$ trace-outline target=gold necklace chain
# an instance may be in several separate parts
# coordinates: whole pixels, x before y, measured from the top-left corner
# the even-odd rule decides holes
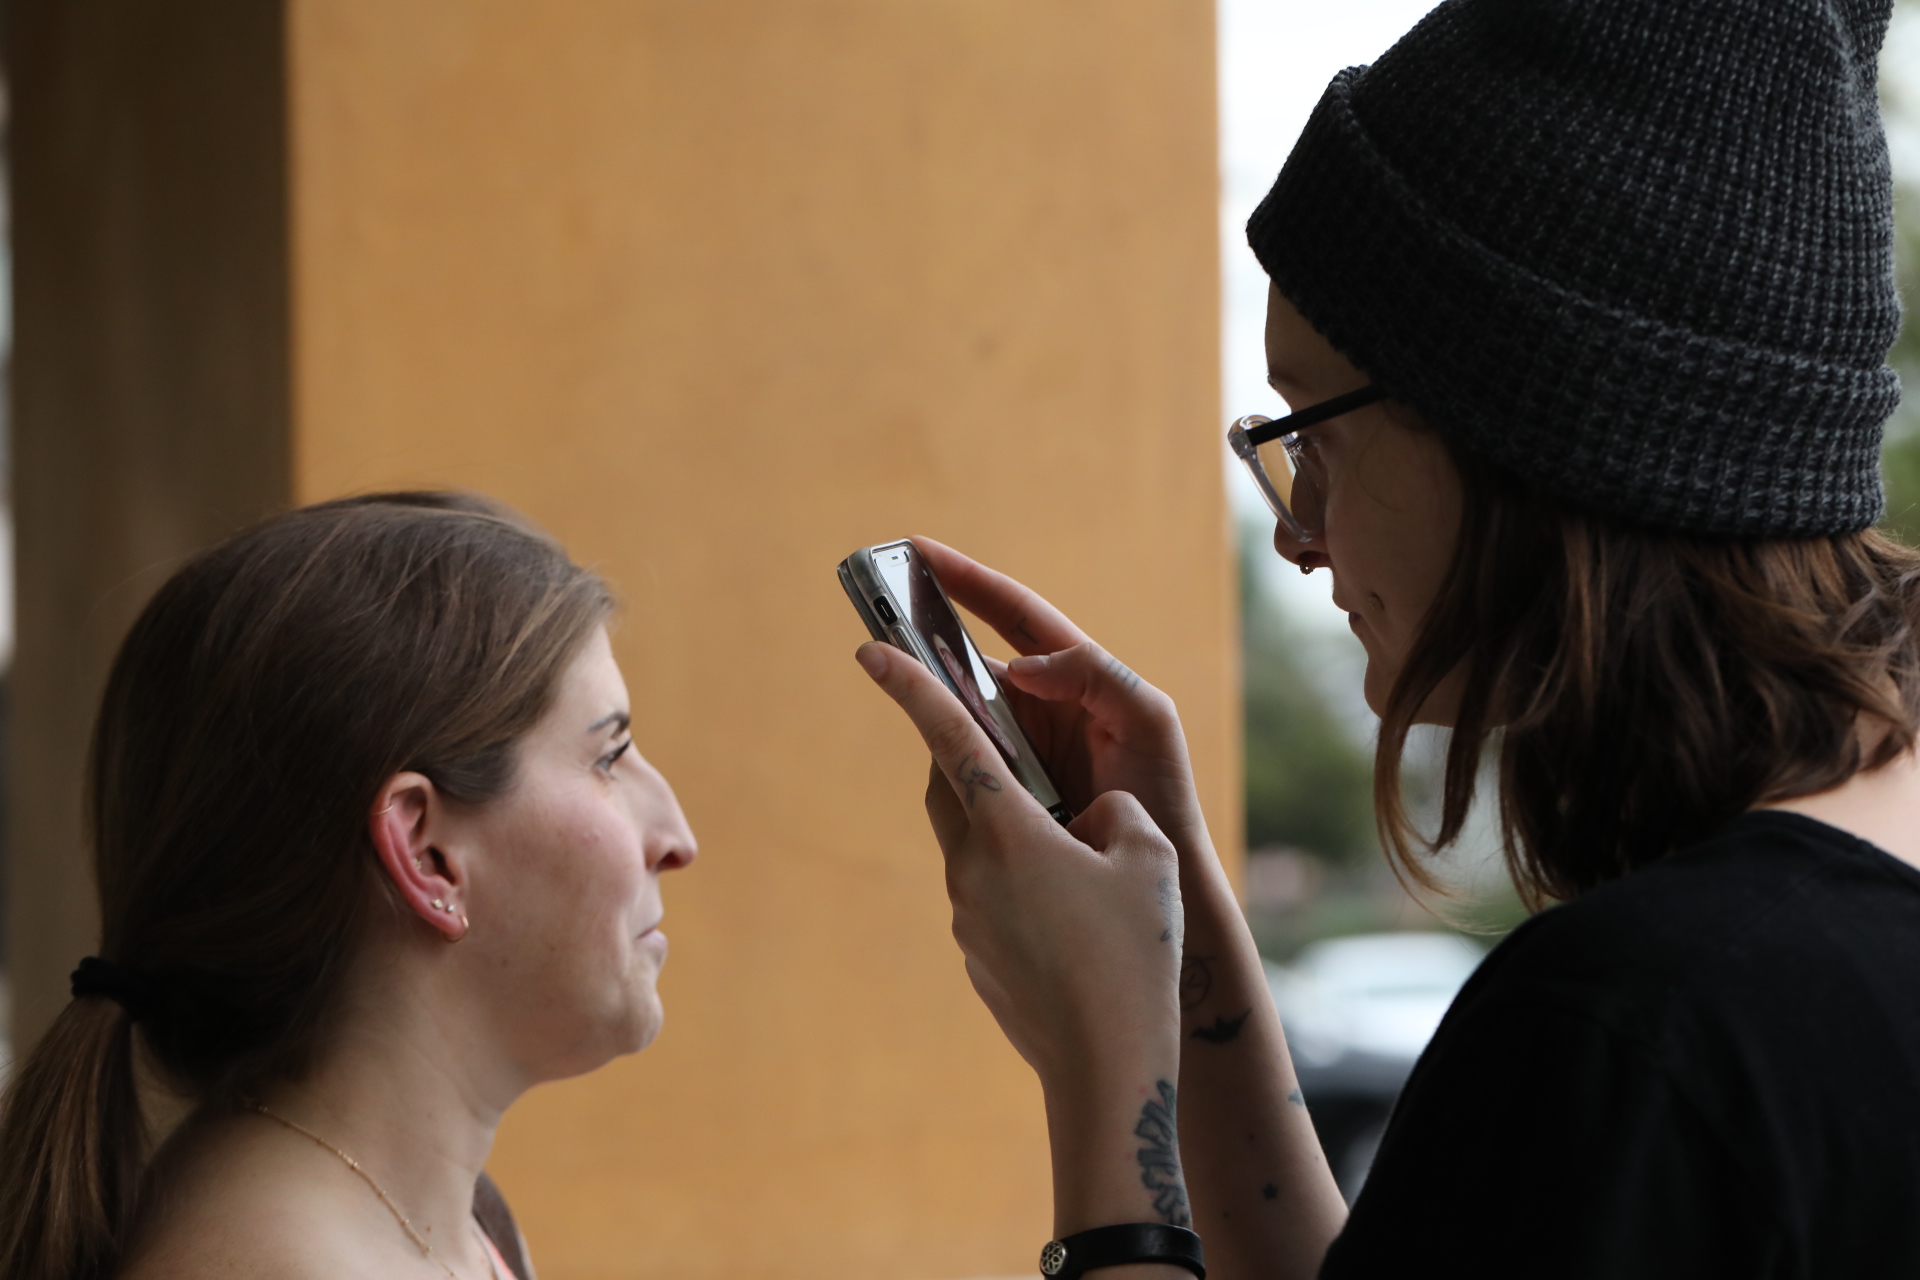
[[[363,1167],[360,1163],[340,1148],[302,1126],[272,1111],[264,1103],[254,1102],[252,1108],[255,1112],[310,1140],[339,1158],[351,1170],[365,1182],[390,1212],[423,1254],[441,1268],[450,1280],[460,1280],[456,1272],[436,1253],[395,1202]]]

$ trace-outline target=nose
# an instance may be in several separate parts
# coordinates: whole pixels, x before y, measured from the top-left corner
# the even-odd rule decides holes
[[[686,868],[698,858],[697,841],[672,792],[668,788],[667,799],[669,811],[657,838],[649,842],[649,864],[656,872]]]
[[[651,764],[647,762],[646,769],[649,796],[644,851],[649,870],[660,872],[684,868],[698,857],[697,841],[669,783]]]
[[[1291,536],[1284,523],[1276,521],[1273,537],[1273,544],[1276,551],[1282,558],[1300,567],[1304,573],[1316,568],[1332,566],[1330,560],[1318,543],[1304,543]]]

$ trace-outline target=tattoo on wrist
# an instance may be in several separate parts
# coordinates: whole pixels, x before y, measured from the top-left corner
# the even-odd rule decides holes
[[[1252,1012],[1250,1008],[1235,1017],[1218,1016],[1211,1026],[1196,1027],[1191,1037],[1211,1044],[1225,1044],[1237,1039]]]
[[[1288,1094],[1287,1101],[1304,1109],[1307,1105],[1303,1094],[1300,1088],[1297,1086]]]
[[[1205,1001],[1210,993],[1213,980],[1210,957],[1188,957],[1183,961],[1179,979],[1179,998],[1181,1009],[1188,1011],[1194,1010]]]
[[[1108,655],[1107,662],[1108,672],[1121,684],[1130,691],[1138,688],[1141,682],[1140,677],[1116,659]]]
[[[974,802],[977,788],[996,793],[1002,791],[1002,784],[998,778],[984,769],[979,763],[979,753],[976,749],[961,767],[960,780],[965,787],[964,806],[970,809]]]
[[[1177,1123],[1177,1090],[1167,1080],[1156,1081],[1157,1096],[1144,1103],[1134,1134],[1145,1142],[1136,1155],[1142,1171],[1142,1183],[1152,1195],[1153,1208],[1170,1226],[1191,1227],[1191,1215],[1178,1148]]]

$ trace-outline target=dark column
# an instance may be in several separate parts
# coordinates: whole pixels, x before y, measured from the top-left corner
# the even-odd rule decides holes
[[[284,15],[279,0],[11,0],[5,7],[16,335],[12,385],[18,639],[13,678],[9,898],[15,1049],[27,1048],[66,1001],[67,972],[98,940],[91,865],[83,834],[82,763],[100,688],[115,645],[148,595],[182,558],[286,500],[289,489],[288,246]]]

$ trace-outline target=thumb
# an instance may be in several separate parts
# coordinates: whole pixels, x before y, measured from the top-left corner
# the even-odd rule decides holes
[[[1132,794],[1122,791],[1109,791],[1101,794],[1069,824],[1068,830],[1089,847],[1104,853],[1129,845],[1163,843],[1172,848],[1139,801]]]
[[[1174,847],[1135,798],[1126,792],[1108,791],[1096,798],[1068,827],[1069,832],[1113,862],[1153,877],[1163,926],[1162,940],[1181,944],[1184,939],[1184,915],[1180,892],[1178,860]]]

